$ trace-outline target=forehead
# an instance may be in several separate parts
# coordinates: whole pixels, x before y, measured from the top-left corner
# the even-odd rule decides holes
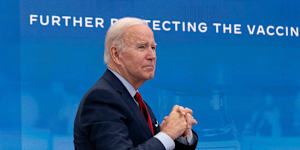
[[[154,36],[152,30],[146,25],[134,25],[128,28],[127,28],[125,33],[124,36],[125,41],[135,42],[139,41],[140,42],[146,42],[155,43],[154,38]]]

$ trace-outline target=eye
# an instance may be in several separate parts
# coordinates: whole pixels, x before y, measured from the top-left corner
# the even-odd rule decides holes
[[[138,46],[139,49],[144,49],[146,47],[143,45]]]
[[[153,51],[154,50],[157,48],[154,46],[151,47]]]

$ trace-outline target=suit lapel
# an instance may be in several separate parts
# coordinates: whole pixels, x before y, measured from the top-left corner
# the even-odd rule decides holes
[[[143,128],[145,132],[141,132],[148,136],[152,136],[152,134],[150,130],[146,120],[140,110],[136,103],[135,103],[133,98],[130,94],[126,88],[121,82],[112,72],[107,69],[105,73],[104,73],[102,77],[118,92],[124,101],[128,106],[134,117],[132,118],[136,120],[137,124],[138,125],[139,125]],[[149,108],[148,105],[147,107]],[[152,116],[150,117],[153,118]],[[152,110],[151,113],[152,114]]]
[[[154,131],[154,134],[158,134],[156,133],[160,132],[160,128],[159,123],[156,118],[153,112],[152,111],[152,110],[149,105],[145,102],[148,110],[151,118]]]

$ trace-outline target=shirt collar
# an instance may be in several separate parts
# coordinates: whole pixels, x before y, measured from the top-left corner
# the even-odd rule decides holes
[[[118,73],[109,68],[108,68],[121,82],[126,88],[132,97],[134,97],[136,93],[137,92],[131,84],[123,77]]]

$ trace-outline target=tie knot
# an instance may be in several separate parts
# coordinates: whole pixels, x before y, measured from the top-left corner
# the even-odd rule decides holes
[[[142,97],[139,92],[136,92],[135,96],[134,97],[138,102],[143,101]]]

